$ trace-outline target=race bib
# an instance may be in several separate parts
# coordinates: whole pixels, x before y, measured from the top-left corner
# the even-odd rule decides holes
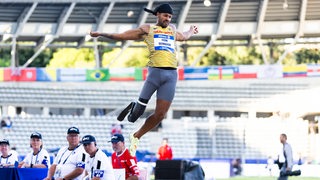
[[[154,37],[154,46],[155,50],[162,50],[169,51],[173,53],[174,53],[174,36],[159,34],[155,34]]]

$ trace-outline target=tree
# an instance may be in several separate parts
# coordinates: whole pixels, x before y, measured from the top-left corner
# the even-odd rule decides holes
[[[112,67],[144,67],[147,65],[148,59],[148,52],[146,48],[129,48],[124,51],[117,59],[115,59],[121,50],[122,49],[117,48],[112,51],[105,53],[104,52],[102,64],[105,67],[109,66]]]
[[[11,60],[10,50],[8,49],[0,49],[0,67],[9,67],[10,65],[10,61],[11,63],[10,58]]]
[[[47,67],[60,68],[93,68],[95,67],[94,54],[92,49],[86,48],[79,49],[71,48],[61,48],[63,49],[58,49],[53,55],[53,57]]]
[[[28,67],[46,67],[47,65],[50,61],[52,57],[52,50],[48,49],[45,49],[42,53],[37,56]],[[34,49],[17,49],[17,55],[18,62],[17,66],[21,66],[25,64],[32,56],[35,52]],[[7,67],[11,66],[11,50],[9,49],[1,49],[0,52],[0,67]]]
[[[317,64],[320,58],[320,53],[318,49],[309,49],[303,48],[299,50],[300,51],[295,52],[295,57],[298,64],[303,64],[303,63],[307,64],[311,64],[313,63]]]

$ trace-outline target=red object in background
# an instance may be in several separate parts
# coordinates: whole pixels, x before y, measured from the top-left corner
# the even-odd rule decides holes
[[[172,160],[173,156],[172,149],[169,145],[165,144],[167,145],[162,145],[158,150],[159,160]]]
[[[4,81],[36,81],[36,68],[29,68],[25,69],[13,68],[15,69],[10,68],[6,68],[5,70],[4,68]]]
[[[143,80],[146,80],[148,72],[148,69],[147,68],[143,68],[142,72]]]
[[[184,80],[184,68],[182,67],[178,67],[178,80]]]

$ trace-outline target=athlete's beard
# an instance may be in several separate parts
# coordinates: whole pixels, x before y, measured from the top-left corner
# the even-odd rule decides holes
[[[162,27],[163,28],[164,28],[168,27],[169,23],[168,21],[164,21],[163,22],[159,22],[158,25]],[[168,23],[166,24],[165,22],[166,22]]]

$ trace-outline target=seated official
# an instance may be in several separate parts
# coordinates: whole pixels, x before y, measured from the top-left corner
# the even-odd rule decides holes
[[[32,149],[32,151],[26,155],[26,156],[23,161],[22,160],[19,164],[19,167],[32,168],[50,168],[50,157],[48,153],[43,147],[42,136],[40,133],[36,132],[35,132],[31,134],[30,139],[30,146]]]
[[[0,140],[0,150],[1,154],[0,161],[0,167],[14,167],[15,164],[18,163],[18,157],[14,154],[10,153],[10,145],[9,140],[5,139],[1,139],[3,140]]]
[[[140,175],[140,173],[139,169],[137,165],[137,160],[135,156],[131,156],[128,149],[125,146],[124,138],[122,134],[114,134],[111,138],[110,142],[112,143],[112,147],[114,151],[112,155],[112,165],[114,169],[125,169],[125,176],[126,180],[138,180]]]

